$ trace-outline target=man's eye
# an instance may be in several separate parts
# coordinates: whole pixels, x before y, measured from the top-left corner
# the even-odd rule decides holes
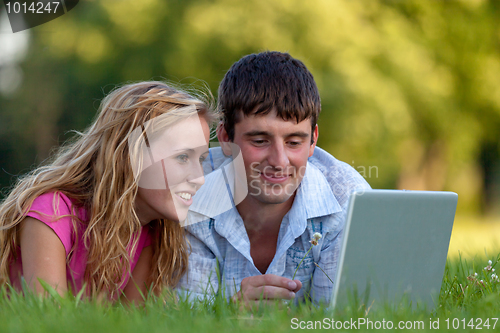
[[[291,146],[299,146],[301,143],[302,142],[296,141],[290,141],[289,144]]]
[[[252,143],[256,145],[261,145],[265,144],[266,141],[262,139],[256,139],[252,140]]]
[[[201,165],[204,161],[205,161],[207,157],[205,156],[200,156],[199,161]]]
[[[179,155],[175,158],[182,163],[187,163],[189,159],[188,155],[184,154],[180,155]]]

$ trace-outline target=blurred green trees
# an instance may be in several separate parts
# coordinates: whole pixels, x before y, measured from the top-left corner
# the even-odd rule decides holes
[[[396,188],[457,191],[461,211],[474,211],[495,208],[495,199],[500,200],[500,149],[500,3],[493,1],[466,0],[460,1],[415,1],[253,0],[183,0],[97,0],[80,2],[75,9],[58,19],[33,29],[29,54],[22,63],[24,75],[23,85],[14,93],[0,97],[0,169],[0,185],[5,188],[14,178],[10,175],[24,172],[47,157],[52,147],[69,138],[71,129],[81,130],[91,122],[102,96],[117,84],[130,81],[166,78],[178,82],[199,84],[196,79],[204,80],[216,95],[217,86],[227,69],[243,55],[264,50],[286,51],[304,62],[314,75],[321,92],[323,109],[320,119],[320,146],[359,170],[375,188]]]

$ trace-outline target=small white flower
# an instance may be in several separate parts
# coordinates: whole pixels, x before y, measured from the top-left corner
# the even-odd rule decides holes
[[[313,238],[318,241],[318,240],[322,238],[322,234],[317,232],[313,234]]]
[[[491,276],[492,280],[497,280],[498,278],[499,277],[495,274],[492,274]]]
[[[320,240],[322,237],[321,233],[316,232],[316,233],[313,234],[313,238],[310,241],[311,244],[315,246],[318,245],[319,238]]]
[[[479,275],[476,273],[474,273],[474,276],[477,277]]]
[[[480,279],[480,283],[483,283],[485,281],[481,280]]]
[[[492,271],[493,272],[496,270],[493,268]]]
[[[488,260],[488,265],[492,265],[492,260]]]

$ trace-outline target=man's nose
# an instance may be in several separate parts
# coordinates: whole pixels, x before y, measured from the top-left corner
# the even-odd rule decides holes
[[[289,165],[289,161],[285,147],[284,143],[280,142],[277,142],[272,144],[272,148],[268,157],[268,161],[270,165],[274,167],[279,169],[283,169]]]

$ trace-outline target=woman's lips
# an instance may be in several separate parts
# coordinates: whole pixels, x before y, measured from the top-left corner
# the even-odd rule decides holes
[[[182,202],[184,205],[189,206],[193,203],[192,195],[193,197],[194,193],[190,192],[187,192],[179,191],[180,192],[176,192],[175,194],[181,203]]]

